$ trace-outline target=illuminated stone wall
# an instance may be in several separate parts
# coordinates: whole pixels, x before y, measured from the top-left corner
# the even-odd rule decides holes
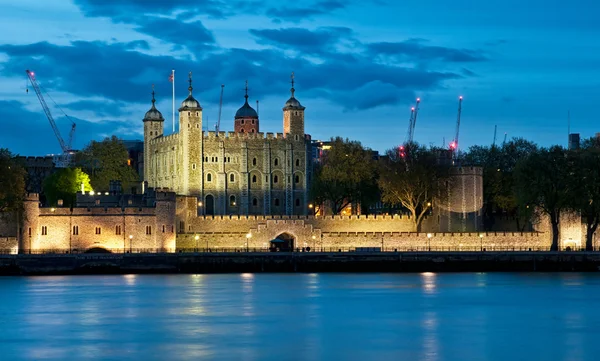
[[[0,237],[0,250],[5,253],[14,254],[18,253],[18,239],[15,237]]]

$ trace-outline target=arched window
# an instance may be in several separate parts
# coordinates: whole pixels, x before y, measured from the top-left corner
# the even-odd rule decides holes
[[[296,184],[300,183],[300,178],[297,174],[295,177],[295,182]]]
[[[255,120],[253,118],[251,122],[253,124],[255,124]]]
[[[258,176],[254,175],[252,177],[252,183],[256,183],[257,181],[257,177]]]
[[[296,208],[297,207],[301,206],[300,205],[300,200],[298,197],[295,201]]]
[[[243,128],[239,130],[241,131],[239,132],[244,133],[244,129]]]
[[[235,181],[235,177],[233,173],[231,173],[229,178],[230,182],[234,182]]]
[[[256,166],[257,164],[257,159],[255,158],[253,158],[252,163],[253,166]]]
[[[279,162],[279,160],[280,159],[276,158],[274,160],[274,166],[278,166]]]
[[[150,133],[151,137],[153,134],[152,130]]]
[[[255,131],[255,129],[251,129],[251,133],[254,133]]]
[[[206,181],[209,182],[213,181],[212,180],[212,176],[209,172],[206,177]]]
[[[299,167],[300,165],[300,160],[298,159],[296,159],[296,166]]]
[[[229,199],[230,205],[231,206],[236,206],[236,199],[234,195],[231,195]]]
[[[253,198],[252,203],[253,206],[257,206],[258,205],[258,201],[257,198]]]
[[[279,206],[279,199],[277,198],[274,199],[274,204],[275,206]]]
[[[241,123],[243,126],[244,122],[244,119],[241,119]]]
[[[279,176],[275,175],[273,177],[273,183],[278,183],[278,177]]]

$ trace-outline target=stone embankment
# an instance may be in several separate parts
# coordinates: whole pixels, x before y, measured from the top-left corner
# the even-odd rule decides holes
[[[350,252],[270,253],[249,253],[202,253],[106,254],[0,255],[0,275],[46,275],[79,274],[183,273],[294,272],[472,272],[517,271],[523,272],[582,271],[596,272],[600,270],[600,252]]]

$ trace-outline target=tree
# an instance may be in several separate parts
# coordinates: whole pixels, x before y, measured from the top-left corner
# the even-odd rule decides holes
[[[574,151],[570,152],[571,161],[573,165],[572,176],[574,195],[570,198],[572,211],[581,212],[581,215],[586,225],[586,250],[590,251],[593,250],[593,236],[600,222],[600,149],[592,141],[584,143],[587,146],[580,151]]]
[[[76,156],[76,163],[89,175],[92,187],[101,191],[109,189],[109,184],[111,180],[117,180],[121,181],[123,185],[123,189],[128,189],[128,186],[138,181],[140,177],[132,167],[128,165],[128,153],[126,148],[122,141],[115,136],[99,141],[92,141],[80,152]]]
[[[560,216],[562,211],[570,207],[571,199],[574,195],[573,190],[572,165],[567,156],[567,152],[561,146],[555,146],[548,149],[542,149],[519,161],[515,169],[515,188],[518,201],[522,207],[537,207],[545,214],[549,215],[552,231],[552,239],[551,250],[558,250]]]
[[[93,190],[90,184],[90,177],[79,168],[62,168],[55,172],[44,181],[44,194],[49,205],[56,206],[59,199],[63,199],[63,206],[71,206],[75,205],[76,193],[81,190],[81,185],[83,184],[84,191],[91,191]]]
[[[331,139],[331,148],[326,151],[320,164],[315,165],[315,178],[312,184],[311,193],[316,204],[329,203],[333,214],[338,214],[349,205],[360,202],[362,207],[375,200],[377,194],[376,169],[370,149],[366,149],[358,142],[338,137]]]
[[[493,223],[495,210],[500,209],[515,218],[517,229],[523,231],[530,221],[533,215],[533,208],[521,207],[517,200],[514,183],[514,171],[518,161],[537,151],[537,144],[521,138],[514,138],[500,147],[496,146],[472,146],[462,159],[463,164],[483,167],[484,212],[484,225],[489,231]]]
[[[430,208],[433,197],[437,198],[447,196],[447,192],[441,190],[445,187],[445,181],[449,179],[449,165],[439,161],[437,152],[432,149],[428,149],[415,143],[411,143],[386,152],[387,157],[381,161],[379,184],[382,194],[382,200],[387,203],[400,204],[412,214],[413,231],[419,231],[425,215]]]
[[[0,148],[0,213],[5,213],[19,211],[22,209],[23,202],[25,194],[25,183],[26,171],[17,161],[8,149]]]

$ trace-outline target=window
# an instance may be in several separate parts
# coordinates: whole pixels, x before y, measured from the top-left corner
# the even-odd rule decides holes
[[[251,133],[254,133],[255,131],[255,129],[251,129]]]
[[[257,165],[257,159],[255,158],[253,158],[252,165],[255,166]]]
[[[297,207],[301,206],[300,205],[300,200],[298,197],[295,201],[296,208]]]
[[[212,182],[212,174],[208,173],[206,177],[206,181],[208,182]]]
[[[215,162],[218,162],[218,157],[215,157]]]
[[[152,230],[151,226],[146,226],[146,235],[150,235],[152,234]]]
[[[211,157],[211,162],[214,162],[214,157]]]
[[[253,175],[252,178],[252,183],[256,183],[257,182],[257,178],[256,175]]]
[[[299,140],[299,136],[297,135],[295,135],[295,140],[298,141]]]
[[[236,206],[236,199],[234,195],[231,195],[229,199],[230,206]]]
[[[185,221],[180,221],[180,232],[184,232],[185,231],[184,222]]]
[[[300,178],[297,174],[295,177],[295,182],[296,184],[300,183]]]
[[[229,157],[227,157],[227,162],[231,162],[231,158]]]
[[[253,118],[251,122],[253,124],[255,124],[255,120]]]
[[[166,227],[164,224],[162,227],[162,233],[165,233]]]
[[[95,229],[95,233],[96,235],[100,235],[101,233],[101,227],[96,227]]]
[[[276,158],[274,160],[274,166],[278,166],[279,162],[279,160],[280,159]]]
[[[122,230],[120,225],[117,225],[115,228],[115,234],[117,235],[121,235]]]
[[[240,129],[240,132],[243,133],[244,133],[244,129]]]
[[[196,169],[196,165],[194,162],[192,165],[192,169],[195,170]]]
[[[100,199],[96,199],[95,202],[96,205],[100,205]]]
[[[78,226],[73,226],[73,235],[78,235],[79,231],[78,233]]]
[[[235,177],[233,173],[231,173],[229,178],[230,182],[234,182],[235,181]]]
[[[279,206],[279,199],[277,198],[274,199],[274,204],[275,206]]]
[[[241,123],[243,126],[244,122],[244,119],[241,119]]]
[[[299,167],[300,165],[300,160],[298,159],[296,159],[296,166]]]
[[[173,233],[174,231],[174,227],[172,224],[170,227],[170,232]]]
[[[30,226],[28,229],[28,236],[31,237],[32,235],[32,230]]]
[[[42,226],[41,230],[41,234],[44,236],[47,235],[47,226]]]
[[[153,134],[152,130],[150,133],[151,137]]]
[[[257,198],[253,198],[252,203],[253,206],[257,206],[258,205],[258,201]]]
[[[275,175],[273,177],[273,183],[278,183],[278,177],[279,176]]]

